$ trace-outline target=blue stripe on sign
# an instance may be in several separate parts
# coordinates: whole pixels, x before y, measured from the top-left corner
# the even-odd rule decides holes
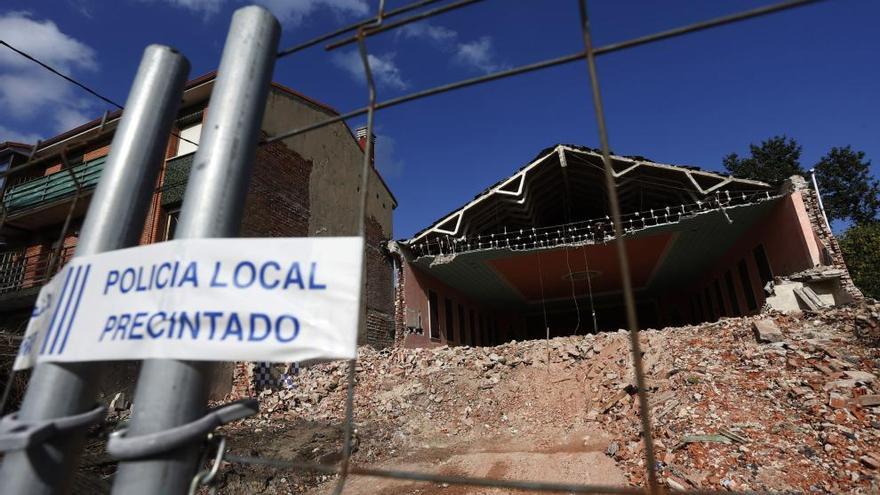
[[[45,354],[46,346],[51,336],[52,328],[54,325],[62,304],[64,298],[68,289],[68,284],[70,280],[70,276],[73,268],[68,267],[66,276],[62,291],[59,296],[57,304],[55,308],[44,340],[39,354]]]
[[[63,353],[66,345],[67,340],[76,317],[83,293],[84,293],[91,266],[90,264],[85,266],[85,270],[78,294],[77,293],[76,300],[71,317],[67,325],[63,339],[58,354]]]
[[[64,327],[64,323],[67,318],[71,303],[77,291],[79,279],[82,270],[82,266],[76,267],[76,272],[74,277],[73,288],[70,292],[67,299],[64,310],[62,313],[58,328],[54,335],[53,341],[48,354],[53,354],[60,335]]]

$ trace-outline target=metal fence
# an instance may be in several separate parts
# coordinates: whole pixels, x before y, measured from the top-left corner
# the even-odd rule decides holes
[[[601,229],[603,239],[613,238],[623,282],[623,293],[638,400],[647,483],[645,487],[607,486],[468,477],[372,468],[356,465],[351,460],[354,423],[355,361],[349,362],[342,461],[332,465],[228,454],[222,437],[214,436],[206,443],[204,433],[219,424],[255,412],[222,408],[203,417],[211,425],[199,435],[166,445],[164,450],[143,451],[123,458],[114,487],[116,493],[178,492],[186,484],[192,491],[215,482],[221,461],[262,465],[288,470],[299,469],[339,475],[335,493],[341,493],[350,475],[530,491],[582,493],[659,493],[652,429],[633,292],[623,238],[634,219],[620,213],[596,64],[596,57],[695,32],[811,4],[819,0],[797,0],[783,2],[602,46],[593,45],[586,0],[573,1],[571,8],[578,8],[583,45],[573,53],[380,101],[377,97],[366,40],[374,35],[484,1],[480,0],[421,0],[386,12],[384,0],[379,1],[377,15],[305,42],[276,52],[279,25],[267,12],[250,6],[236,13],[218,73],[207,124],[196,156],[213,161],[211,166],[223,173],[231,191],[222,189],[215,177],[202,178],[194,168],[190,177],[177,234],[183,237],[210,237],[236,234],[233,223],[240,213],[240,198],[248,177],[247,156],[254,148],[232,151],[221,132],[211,133],[210,119],[241,118],[234,131],[253,141],[254,146],[278,141],[359,116],[367,115],[367,137],[361,176],[360,207],[365,212],[375,114],[380,110],[447,92],[570,63],[586,63],[597,124],[611,221]],[[265,96],[274,62],[330,40],[327,51],[356,43],[368,86],[367,105],[308,126],[289,130],[256,142]],[[130,435],[145,437],[174,431],[195,423],[204,412],[206,400],[205,367],[176,361],[147,362],[138,383]],[[43,483],[35,466],[45,469],[46,459],[11,459],[9,453],[0,472],[1,480],[33,478],[10,486],[48,493],[61,486],[73,466],[71,461],[53,464],[62,472]],[[26,395],[23,411],[38,419],[62,417],[87,410],[89,373],[79,372],[73,381],[79,388],[77,397],[63,397],[71,403],[64,407],[35,412]],[[113,152],[118,152],[116,142],[134,132],[135,126],[146,126],[151,139],[159,139],[163,125],[144,121],[143,102],[135,97],[135,87],[129,100],[130,125],[117,131]],[[106,223],[101,230],[128,230],[138,217],[128,205],[129,216]],[[120,248],[125,242],[93,242],[77,254]],[[70,442],[53,444],[52,452],[72,459],[79,446]],[[193,477],[201,448],[214,462]],[[102,195],[101,187],[118,179],[111,154],[106,171],[114,176],[102,180],[97,196]],[[55,375],[37,368],[31,388]],[[165,68],[166,74],[178,81],[181,62],[177,60],[177,68]],[[237,64],[247,60],[252,73],[249,78]],[[115,197],[108,193],[94,199],[111,204]],[[361,215],[357,233],[363,237],[365,216]],[[103,220],[90,212],[86,223]],[[159,108],[174,108],[165,98]],[[715,206],[723,208],[730,198],[723,198]],[[177,383],[176,391],[168,391],[167,383]],[[15,466],[22,468],[27,474],[13,473]],[[444,246],[425,247],[429,252]],[[256,41],[243,43],[243,36]],[[699,490],[684,493],[713,493]]]

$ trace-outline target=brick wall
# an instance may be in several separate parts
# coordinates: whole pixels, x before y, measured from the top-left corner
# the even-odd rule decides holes
[[[280,142],[258,147],[251,181],[246,200],[241,229],[241,237],[292,237],[308,235],[309,215],[309,179],[312,167],[312,163]]]
[[[801,176],[792,176],[788,182],[793,190],[801,191],[806,211],[817,240],[821,245],[831,262],[831,266],[843,270],[844,274],[840,277],[841,287],[855,300],[861,300],[865,297],[853,282],[843,257],[841,249],[836,238],[826,223],[822,214],[816,192],[808,186],[807,181]]]
[[[393,282],[393,266],[391,256],[387,249],[386,245],[389,240],[378,221],[371,216],[367,219],[365,227],[365,251],[366,273],[365,301],[366,307],[366,324],[365,332],[361,339],[361,343],[365,343],[378,348],[388,347],[394,344],[395,329],[394,320],[395,308]]]

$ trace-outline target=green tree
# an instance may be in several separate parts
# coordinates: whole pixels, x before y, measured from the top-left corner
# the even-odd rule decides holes
[[[865,296],[880,299],[880,222],[874,221],[851,226],[838,240],[844,257],[854,282],[862,291]]]
[[[880,209],[880,183],[870,175],[871,161],[865,159],[865,154],[860,151],[853,151],[850,146],[840,148],[835,147],[826,155],[822,157],[815,167],[816,174],[823,200],[824,207],[829,220],[843,220],[848,219],[858,224],[874,221]]]
[[[795,140],[784,136],[776,136],[764,141],[760,145],[750,144],[750,157],[740,158],[735,152],[723,157],[723,165],[730,174],[740,177],[763,181],[772,184],[778,184],[793,175],[805,175],[800,163],[801,147]]]

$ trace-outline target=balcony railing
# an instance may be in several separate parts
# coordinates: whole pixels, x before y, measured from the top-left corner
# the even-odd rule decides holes
[[[19,184],[8,187],[3,196],[3,204],[9,213],[26,209],[74,195],[78,190],[69,170],[62,170],[52,174]],[[97,184],[105,165],[106,157],[103,157],[72,167],[72,172],[83,189],[94,188]]]
[[[59,260],[55,262],[55,250],[50,247],[38,247],[22,248],[0,252],[0,294],[4,294],[32,288],[37,288],[43,285],[69,261],[73,254],[75,246],[66,247],[61,250],[58,256]]]

